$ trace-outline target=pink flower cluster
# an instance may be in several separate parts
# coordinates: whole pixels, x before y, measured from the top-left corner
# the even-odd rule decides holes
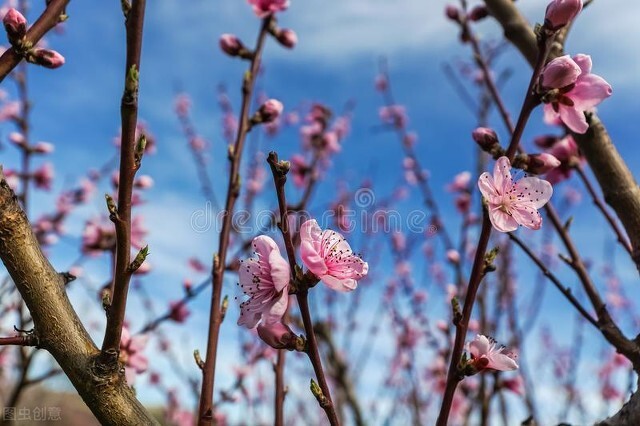
[[[292,275],[289,264],[283,257],[275,241],[266,235],[254,238],[252,245],[257,257],[242,261],[239,271],[239,286],[249,298],[240,305],[241,314],[237,324],[252,329],[260,322],[259,333],[267,343],[278,342],[290,335],[290,330],[282,324],[282,318],[287,309],[289,283]],[[357,287],[357,280],[362,278],[368,273],[368,264],[353,252],[343,236],[331,230],[321,230],[316,220],[309,220],[302,224],[300,233],[301,241],[300,253],[303,262],[310,272],[330,288],[339,291],[351,291]]]
[[[477,335],[474,340],[469,343],[468,348],[471,357],[470,364],[474,367],[476,371],[480,371],[489,369],[501,371],[508,371],[515,370],[519,367],[514,359],[514,355],[510,353],[503,353],[505,347],[497,347],[495,339],[482,335]]]
[[[589,112],[597,105],[612,94],[611,86],[601,77],[591,73],[592,64],[591,57],[580,53],[572,58],[568,55],[556,58],[549,62],[542,71],[540,84],[543,94],[545,121],[549,124],[563,123],[572,131],[582,134],[586,132],[589,126],[585,117],[585,112]]]

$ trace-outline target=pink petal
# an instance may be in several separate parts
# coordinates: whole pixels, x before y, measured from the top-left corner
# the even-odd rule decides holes
[[[489,355],[489,363],[487,367],[495,370],[504,371],[510,371],[518,369],[518,365],[515,360],[507,355],[499,353],[495,353]]]
[[[566,55],[554,59],[547,64],[542,73],[542,85],[546,88],[562,88],[575,83],[582,71],[577,63],[568,56],[570,55]]]
[[[252,243],[252,246],[255,252],[261,257],[265,259],[268,259],[272,251],[276,250],[280,251],[277,245],[273,239],[267,236],[262,235],[255,238]]]
[[[566,126],[573,131],[577,133],[584,134],[588,129],[588,124],[582,110],[579,111],[572,107],[568,107],[560,104],[559,110],[559,114],[561,119]]]
[[[287,309],[289,298],[288,292],[284,290],[281,296],[271,307],[268,311],[264,313],[262,323],[266,325],[271,325],[275,323],[280,321],[284,315]]]
[[[518,227],[518,222],[510,215],[500,209],[500,207],[489,208],[489,217],[492,224],[495,229],[500,232],[510,232],[516,230]]]
[[[471,355],[476,358],[488,353],[491,347],[491,343],[487,337],[483,335],[477,335],[468,345],[468,349]]]
[[[589,74],[583,78],[581,78],[574,88],[568,95],[574,101],[574,108],[581,110],[587,110],[597,105],[612,94],[612,87],[601,77],[593,74]]]
[[[312,219],[303,223],[300,230],[301,242],[300,250],[301,258],[303,262],[311,272],[318,276],[324,275],[327,271],[327,267],[321,253],[322,230],[320,228],[316,220]]]
[[[581,71],[583,76],[590,74],[592,67],[592,61],[590,55],[580,54],[578,54],[573,57],[573,61],[578,65]]]
[[[534,230],[540,229],[542,223],[542,219],[540,215],[536,209],[532,205],[528,204],[524,204],[513,208],[512,212],[512,216],[515,221],[521,225],[527,228]]]
[[[552,185],[548,181],[535,177],[525,177],[518,181],[515,186],[516,195],[524,197],[527,201],[531,203],[534,208],[538,209],[544,206],[550,199],[553,193]]]
[[[553,125],[560,125],[563,123],[562,122],[558,113],[554,110],[552,105],[550,104],[545,104],[543,108],[544,115],[543,119],[546,124]]]
[[[494,172],[493,177],[496,188],[499,194],[503,195],[507,193],[512,185],[512,179],[510,171],[511,167],[509,159],[505,156],[499,158],[496,162],[494,166]]]
[[[495,184],[492,176],[489,173],[485,172],[479,177],[478,186],[484,198],[489,199],[493,197],[498,197],[499,195],[497,192]]]
[[[324,275],[320,277],[323,283],[333,290],[344,292],[350,291],[354,290],[357,286],[356,280],[350,278],[340,279],[334,276],[330,275]]]
[[[283,290],[289,283],[290,279],[290,266],[287,260],[284,259],[278,250],[273,250],[270,255],[268,259],[271,270],[271,276],[275,289],[279,292]]]

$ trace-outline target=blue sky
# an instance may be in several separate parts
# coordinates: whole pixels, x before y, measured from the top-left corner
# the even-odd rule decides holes
[[[280,25],[296,30],[300,42],[292,52],[270,42],[264,56],[265,75],[259,84],[269,96],[281,99],[288,110],[308,101],[321,101],[338,111],[352,98],[356,103],[351,133],[332,166],[341,173],[328,174],[311,207],[317,212],[333,197],[337,179],[346,177],[354,190],[366,176],[374,179],[376,196],[385,197],[402,181],[401,164],[403,156],[393,134],[373,132],[381,99],[372,86],[380,56],[388,59],[396,100],[406,105],[410,118],[409,127],[419,133],[418,153],[423,165],[431,171],[432,185],[446,216],[454,213],[450,197],[443,188],[457,172],[474,168],[470,137],[475,121],[443,76],[442,63],[469,59],[468,47],[457,44],[457,28],[443,17],[444,1],[383,0],[293,0],[290,9],[281,15]],[[186,91],[194,100],[193,118],[199,133],[212,143],[210,170],[220,199],[224,195],[225,144],[220,130],[221,114],[216,101],[216,86],[226,84],[235,108],[239,109],[239,82],[246,63],[223,56],[216,45],[220,33],[233,32],[251,46],[259,23],[244,1],[167,0],[148,3],[141,71],[140,114],[158,140],[158,154],[145,158],[141,173],[152,175],[156,186],[145,195],[148,203],[139,210],[145,214],[154,271],[144,282],[148,291],[158,298],[158,310],[180,295],[182,279],[189,276],[185,261],[194,254],[207,261],[215,250],[218,236],[212,231],[197,234],[191,227],[192,212],[206,208],[199,189],[193,164],[172,108],[176,90]],[[55,71],[30,68],[34,140],[46,140],[57,144],[53,157],[58,177],[55,189],[78,179],[90,167],[98,167],[115,152],[111,141],[119,129],[119,107],[124,61],[124,29],[118,2],[71,2],[65,34],[49,36],[49,44],[67,58],[65,66]],[[640,58],[638,54],[640,3],[621,0],[595,1],[579,19],[566,46],[568,54],[587,53],[593,57],[593,72],[604,77],[613,87],[614,94],[598,109],[624,159],[638,178],[640,159],[636,145],[640,127]],[[601,220],[584,200],[571,230],[589,257],[602,258],[602,244],[610,239]],[[515,72],[504,88],[505,101],[515,116],[528,78],[528,67],[513,49],[500,58],[497,69],[511,68]],[[206,296],[194,305],[187,329],[179,329],[186,340],[183,347],[204,349],[204,334],[187,330],[206,330],[208,303]],[[257,140],[263,150],[277,149],[283,159],[300,149],[297,131],[288,129],[274,139]],[[72,239],[80,235],[86,216],[102,212],[102,197],[96,196],[92,205],[82,209],[67,225]],[[565,303],[549,288],[547,306],[550,321],[562,321],[573,316]],[[78,256],[74,247],[63,241],[52,252],[55,266],[63,270]],[[530,21],[541,21],[547,1],[541,0],[518,1]],[[546,128],[536,113],[524,136],[525,144]],[[620,259],[618,272],[632,284],[638,278],[629,261]],[[34,199],[33,213],[49,211],[51,196],[39,193]],[[222,336],[234,340],[238,332],[233,322],[238,312],[232,308]],[[498,27],[489,21],[478,26],[478,32],[489,39],[499,37]],[[92,264],[99,283],[109,270],[105,259]],[[16,164],[11,146],[0,152],[2,164]],[[421,206],[416,190],[403,206],[407,210]],[[75,288],[73,295],[78,304],[87,300],[87,293]],[[159,394],[141,392],[142,399],[159,403]],[[221,362],[232,362],[236,349],[223,352]],[[589,329],[585,334],[598,346],[602,340]],[[272,198],[263,197],[262,207],[274,206]],[[492,122],[501,134],[502,124],[493,116]],[[184,355],[185,365],[191,368],[189,350]],[[368,298],[379,296],[373,288]],[[140,307],[133,298],[132,311]]]

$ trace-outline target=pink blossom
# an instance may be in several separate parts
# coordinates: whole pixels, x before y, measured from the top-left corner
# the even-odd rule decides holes
[[[269,99],[262,104],[258,112],[259,117],[260,115],[261,122],[266,123],[272,122],[278,118],[281,114],[283,110],[283,104],[279,101],[275,99]]]
[[[188,115],[192,104],[191,99],[186,93],[181,93],[176,96],[175,101],[175,108],[176,114],[180,117],[184,117]]]
[[[400,105],[388,105],[380,108],[379,112],[379,116],[382,122],[387,124],[391,124],[398,128],[404,128],[406,125],[408,120],[406,114],[406,110],[404,106]]]
[[[141,335],[131,336],[127,327],[123,327],[120,344],[120,360],[125,364],[125,374],[127,382],[130,386],[134,383],[136,375],[143,373],[147,370],[149,364],[148,359],[143,352],[148,342],[148,335]]]
[[[288,8],[289,4],[289,0],[248,0],[249,4],[251,4],[253,8],[254,13],[260,18],[264,18],[276,12],[284,11]]]
[[[148,189],[152,187],[154,182],[152,178],[150,176],[146,175],[142,175],[135,179],[134,184],[135,188],[142,189]]]
[[[288,263],[281,255],[278,247],[274,240],[267,236],[257,236],[251,243],[258,258],[250,258],[241,262],[239,270],[239,284],[243,292],[251,298],[241,304],[241,314],[237,324],[251,329],[255,327],[261,319],[264,325],[273,324],[281,319],[287,309],[288,301],[288,286],[290,278],[290,268]]]
[[[208,272],[208,269],[206,265],[196,257],[193,257],[188,260],[188,264],[190,268],[192,268],[195,272],[200,273],[204,273]]]
[[[471,172],[465,171],[456,175],[451,183],[447,186],[447,190],[453,192],[460,192],[469,190],[469,185],[471,178]]]
[[[174,321],[178,323],[183,323],[187,319],[190,313],[184,301],[173,301],[169,303],[169,307],[170,311],[169,318]]]
[[[575,165],[580,163],[582,159],[577,144],[571,135],[567,135],[567,136],[557,141],[547,152],[555,157],[560,162],[559,166],[549,171],[545,177],[552,184],[556,184],[569,178]]]
[[[477,144],[484,150],[487,151],[491,150],[494,146],[498,144],[498,138],[496,132],[492,129],[484,127],[477,127],[472,133],[472,137]]]
[[[21,147],[25,146],[26,141],[25,137],[22,133],[18,132],[11,132],[8,137],[9,141],[15,145]]]
[[[496,341],[483,335],[477,335],[474,340],[468,343],[468,348],[471,358],[470,362],[478,372],[487,369],[491,369],[501,371],[510,371],[518,368],[517,362],[513,359],[513,355],[509,353],[503,354],[504,347],[496,348]]]
[[[108,251],[114,248],[115,244],[115,231],[112,223],[107,221],[102,218],[94,218],[87,221],[82,237],[82,252],[91,255],[97,255],[104,251]]]
[[[46,190],[50,190],[54,176],[54,171],[52,163],[45,163],[38,169],[33,173],[34,184],[38,188]]]
[[[546,123],[552,123],[559,118],[568,128],[577,133],[585,133],[589,127],[584,114],[611,95],[612,91],[611,86],[601,77],[591,73],[592,64],[590,55],[579,54],[571,58],[567,55],[553,59],[545,67],[541,76],[541,87],[548,92],[543,95],[545,119]]]
[[[316,220],[312,219],[303,223],[300,230],[301,240],[300,249],[302,260],[309,270],[332,289],[339,291],[351,291],[357,287],[357,279],[364,277],[368,271],[368,264],[358,256],[354,254],[351,248],[342,235],[334,231],[328,230],[321,230]]]
[[[298,154],[294,154],[290,160],[291,167],[290,168],[290,173],[293,179],[294,185],[298,187],[303,187],[305,183],[305,178],[308,173],[310,169],[303,156]]]
[[[535,231],[541,227],[542,219],[537,210],[545,205],[551,197],[553,189],[550,183],[536,177],[525,177],[515,182],[511,175],[511,166],[508,158],[503,156],[498,159],[495,164],[493,176],[486,172],[481,175],[478,182],[479,189],[487,202],[490,220],[495,229],[501,232],[508,232],[516,230],[519,224]]]
[[[388,81],[385,75],[381,74],[376,77],[375,82],[375,89],[381,92],[387,91],[386,90],[388,86]]]

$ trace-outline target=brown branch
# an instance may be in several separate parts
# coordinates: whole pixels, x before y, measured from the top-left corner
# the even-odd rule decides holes
[[[593,202],[601,212],[609,224],[616,235],[618,241],[627,252],[631,255],[632,253],[632,248],[624,232],[616,221],[611,215],[603,202],[600,198],[581,165],[577,165],[575,169],[583,182],[587,190],[592,198]]]
[[[563,285],[555,275],[547,268],[539,257],[535,255],[529,247],[518,237],[513,233],[508,233],[509,238],[517,244],[533,262],[537,265],[540,270],[556,287],[578,311],[584,318],[597,328],[599,328],[598,322],[580,303],[571,292],[571,290]]]
[[[67,297],[63,280],[44,256],[32,231],[31,227],[14,194],[7,184],[0,171],[0,257],[21,294],[33,320],[39,347],[51,353],[87,405],[102,424],[109,425],[125,425],[158,424],[155,420],[136,399],[134,393],[126,384],[123,375],[103,375],[94,365],[99,352],[76,314]]]
[[[38,19],[28,30],[25,38],[26,42],[34,45],[50,30],[60,23],[60,16],[64,14],[65,9],[70,0],[52,0]],[[4,52],[0,58],[0,82],[18,65],[23,58],[14,47],[11,47]]]
[[[117,246],[112,291],[112,299],[107,311],[107,324],[102,347],[102,360],[105,368],[119,368],[117,362],[123,325],[125,317],[127,297],[130,279],[133,272],[131,265],[131,214],[133,185],[135,174],[139,167],[141,153],[135,153],[139,149],[135,136],[137,123],[140,60],[142,47],[142,37],[146,0],[134,0],[126,16],[126,60],[124,90],[121,102],[121,117],[122,129],[117,214],[110,213],[115,226]]]
[[[255,81],[258,75],[264,43],[270,27],[274,18],[270,15],[264,19],[258,36],[248,72],[244,76],[242,87],[242,103],[239,118],[239,126],[237,135],[234,145],[230,147],[229,158],[231,163],[225,207],[223,211],[223,222],[219,240],[219,247],[213,269],[213,280],[212,302],[210,310],[209,332],[207,342],[207,350],[203,375],[202,389],[199,404],[198,425],[205,426],[213,423],[213,392],[215,384],[215,371],[220,328],[223,318],[221,306],[221,297],[226,260],[230,234],[232,226],[231,220],[235,204],[239,195],[240,187],[239,169],[246,136],[251,127],[249,120],[249,110],[254,89]]]
[[[321,407],[325,412],[329,421],[332,426],[339,425],[339,422],[331,396],[329,387],[327,383],[320,356],[319,349],[308,304],[308,287],[302,284],[296,291],[296,295],[307,339],[307,353],[313,368],[324,398],[321,402],[318,397]],[[296,261],[293,240],[289,228],[287,204],[284,187],[288,170],[289,169],[279,162],[277,153],[271,151],[267,160],[271,168],[277,195],[280,212],[280,221],[279,226],[283,237],[290,266],[292,272],[294,275],[299,268]]]
[[[6,345],[25,346],[38,346],[38,342],[37,335],[32,333],[28,334],[10,337],[4,337],[0,338],[0,346]]]

